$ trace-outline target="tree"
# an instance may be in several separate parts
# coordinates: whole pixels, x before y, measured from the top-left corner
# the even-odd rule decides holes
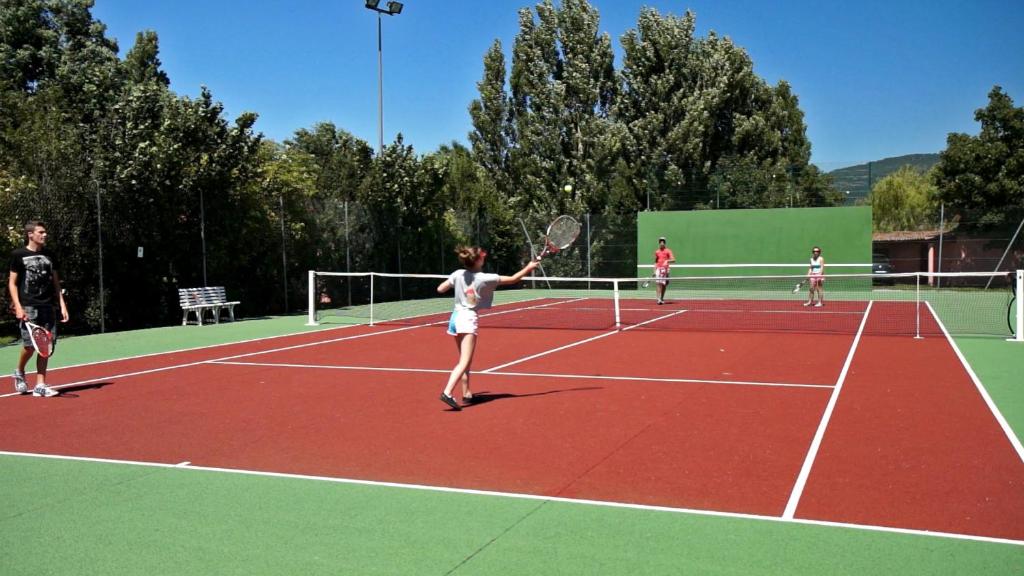
[[[598,33],[599,14],[586,0],[564,0],[557,9],[551,0],[545,0],[536,6],[536,18],[530,8],[519,11],[519,31],[514,42],[508,95],[504,88],[504,61],[497,41],[486,54],[484,79],[478,84],[482,97],[470,106],[475,129],[470,138],[483,166],[516,212],[541,214],[576,213],[600,207],[597,200],[607,181],[598,177],[602,162],[614,162],[612,155],[606,153],[602,138],[610,132],[609,110],[616,90],[610,37]],[[562,188],[567,183],[573,184],[573,192],[566,194]]]
[[[937,223],[935,218],[937,190],[930,177],[920,172],[911,166],[904,166],[876,183],[869,195],[868,200],[872,207],[873,229],[881,232],[912,230],[921,230],[934,228]]]
[[[975,118],[981,125],[978,137],[956,132],[948,135],[946,149],[941,154],[936,170],[936,181],[940,198],[951,212],[960,215],[962,223],[979,226],[999,225],[1019,222],[1024,215],[1024,108],[1014,106],[1013,100],[998,85],[989,92],[989,104],[975,112]]]
[[[655,9],[643,8],[636,28],[623,35],[624,61],[621,73],[622,91],[615,107],[615,118],[627,128],[626,162],[635,167],[634,191],[639,201],[656,209],[676,209],[720,206],[724,196],[729,207],[761,207],[831,203],[837,200],[821,192],[828,185],[819,172],[809,168],[810,148],[797,98],[785,81],[772,88],[754,73],[752,61],[743,49],[711,31],[705,39],[695,36],[696,16],[690,11],[681,17],[661,16]]]
[[[313,185],[304,192],[302,209],[293,216],[302,224],[301,234],[295,238],[297,250],[296,262],[302,262],[307,269],[333,270],[366,269],[368,253],[361,248],[372,241],[367,214],[357,203],[361,190],[372,173],[373,151],[369,144],[330,123],[318,123],[310,129],[297,129],[292,139],[286,142],[288,160],[293,163],[304,157],[308,159],[308,169]]]

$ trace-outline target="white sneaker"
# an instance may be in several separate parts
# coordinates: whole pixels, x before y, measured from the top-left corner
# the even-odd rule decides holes
[[[44,385],[36,385],[32,391],[32,395],[36,397],[52,397],[57,395],[60,393],[54,389]]]
[[[24,372],[15,371],[13,375],[14,382],[14,386],[17,393],[22,394],[28,393],[28,387],[26,382]]]
[[[806,307],[811,306],[812,302],[810,301],[808,301],[802,304],[804,305],[802,306]]]
[[[823,302],[820,301],[815,304],[814,303],[814,307],[821,307],[823,306]]]

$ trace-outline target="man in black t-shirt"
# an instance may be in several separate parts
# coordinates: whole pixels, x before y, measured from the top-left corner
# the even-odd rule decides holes
[[[32,220],[25,224],[26,246],[13,251],[10,258],[8,288],[16,317],[21,323],[23,347],[14,376],[15,390],[20,393],[28,393],[24,370],[34,351],[29,333],[23,322],[27,320],[44,327],[53,333],[54,347],[56,343],[56,327],[58,316],[54,306],[59,305],[59,320],[67,323],[69,316],[60,285],[56,258],[45,247],[48,233],[42,221]],[[57,391],[47,386],[45,380],[48,358],[36,357],[37,382],[32,392],[34,396],[46,397],[58,395]]]

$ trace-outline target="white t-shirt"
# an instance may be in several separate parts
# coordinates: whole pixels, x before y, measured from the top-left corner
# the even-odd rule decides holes
[[[822,264],[823,264],[821,255],[820,257],[810,259],[810,274],[815,276],[823,274]]]
[[[455,307],[471,310],[480,310],[492,307],[493,294],[500,281],[500,275],[491,273],[473,272],[462,268],[452,273],[448,279],[454,289]]]

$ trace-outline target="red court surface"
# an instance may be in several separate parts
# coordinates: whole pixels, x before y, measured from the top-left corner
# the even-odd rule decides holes
[[[948,343],[936,337],[922,340],[866,336],[859,347],[796,515],[800,517],[855,523],[995,536],[1016,539],[1024,537],[1024,465]],[[893,359],[889,363],[872,360],[880,357]]]
[[[1024,466],[945,339],[863,336],[854,349],[855,336],[772,333],[488,329],[482,333],[472,386],[483,401],[455,414],[436,399],[457,356],[442,327],[380,327],[337,330],[53,371],[51,382],[65,387],[58,398],[3,397],[0,410],[6,425],[0,450],[297,474],[538,495],[780,517],[791,498],[799,498],[795,518],[1024,540]],[[843,382],[830,421],[822,420],[838,382]],[[801,495],[796,478],[808,462],[811,472]],[[826,430],[817,455],[810,450],[817,429]],[[840,376],[852,349],[852,362],[844,380]]]

